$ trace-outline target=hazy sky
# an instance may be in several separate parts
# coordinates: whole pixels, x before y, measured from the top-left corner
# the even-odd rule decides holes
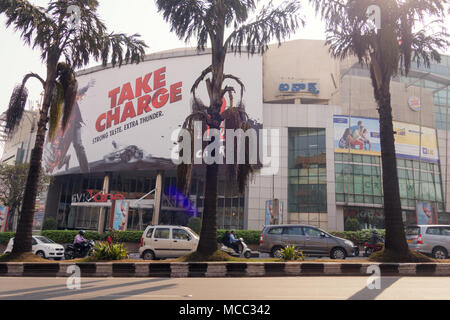
[[[153,0],[100,0],[99,15],[108,27],[108,31],[122,32],[130,34],[139,33],[148,46],[147,53],[152,53],[164,50],[196,45],[194,43],[186,44],[170,32],[170,27],[157,12]],[[39,49],[33,50],[23,44],[19,33],[15,32],[13,28],[6,29],[4,16],[0,14],[0,39],[1,43],[0,58],[0,68],[2,76],[0,78],[0,113],[6,110],[13,87],[22,81],[24,75],[32,71],[38,73],[45,79],[45,69],[40,59]],[[306,19],[306,26],[298,31],[291,39],[325,39],[324,26],[320,19],[315,17],[314,9],[304,0],[304,7],[303,14]],[[29,99],[35,101],[40,100],[40,95],[43,86],[36,80],[32,79],[28,81]],[[46,6],[48,0],[32,0],[31,3],[42,6]],[[93,61],[92,65],[100,64]],[[282,0],[275,0],[279,4]]]

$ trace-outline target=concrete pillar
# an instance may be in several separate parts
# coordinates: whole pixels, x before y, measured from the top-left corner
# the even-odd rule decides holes
[[[98,233],[103,233],[105,228],[105,212],[106,208],[102,206],[103,207],[100,207],[99,217],[98,224]],[[108,194],[109,192],[109,176],[107,173],[104,178],[104,181],[102,191],[103,194]]]
[[[162,185],[163,173],[160,171],[157,173],[155,189],[156,188],[155,192],[154,203],[154,207],[152,221],[152,225],[158,225],[159,223],[159,218],[161,205],[162,191]]]

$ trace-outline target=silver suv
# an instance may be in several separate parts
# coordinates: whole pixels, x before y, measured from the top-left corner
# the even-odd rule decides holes
[[[357,246],[352,242],[348,240],[336,237],[316,227],[305,225],[298,225],[290,224],[286,225],[277,225],[265,226],[260,237],[260,247],[259,251],[263,253],[270,253],[271,257],[281,258],[281,249],[292,244],[299,250],[308,255],[323,256],[329,256],[333,259],[344,259],[349,256],[355,256],[359,251]]]
[[[446,259],[450,250],[450,225],[416,225],[412,226],[408,226],[406,230],[407,239],[410,249],[418,251],[422,253],[430,255],[436,259]]]

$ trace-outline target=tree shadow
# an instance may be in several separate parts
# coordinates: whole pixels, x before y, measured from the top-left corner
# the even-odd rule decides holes
[[[347,299],[349,300],[375,300],[380,294],[391,286],[401,278],[399,277],[385,277],[381,276],[380,279],[380,289],[369,289],[366,285],[364,288]]]

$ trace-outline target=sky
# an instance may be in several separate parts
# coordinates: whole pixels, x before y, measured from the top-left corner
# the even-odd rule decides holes
[[[98,13],[110,31],[132,34],[139,33],[149,47],[145,53],[153,53],[176,48],[195,47],[195,42],[187,44],[183,41],[178,39],[175,34],[171,33],[169,24],[163,20],[162,15],[158,13],[153,0],[101,0]],[[40,53],[38,49],[34,50],[23,44],[19,33],[14,31],[12,27],[6,29],[4,16],[0,14],[0,41],[1,45],[0,54],[0,70],[2,75],[0,79],[0,113],[6,111],[13,88],[22,81],[24,75],[30,72],[35,72],[45,78],[45,68],[40,59]],[[288,40],[301,39],[325,39],[325,32],[324,23],[315,14],[314,9],[310,6],[309,1],[304,0],[302,13],[306,21],[306,26],[301,28]],[[42,86],[38,80],[30,79],[27,85],[29,92],[29,102],[41,101]],[[31,3],[45,7],[49,0],[30,0]],[[274,0],[275,4],[283,2],[280,0]],[[90,66],[98,65],[100,63],[94,62]],[[269,0],[262,0],[262,4]]]

